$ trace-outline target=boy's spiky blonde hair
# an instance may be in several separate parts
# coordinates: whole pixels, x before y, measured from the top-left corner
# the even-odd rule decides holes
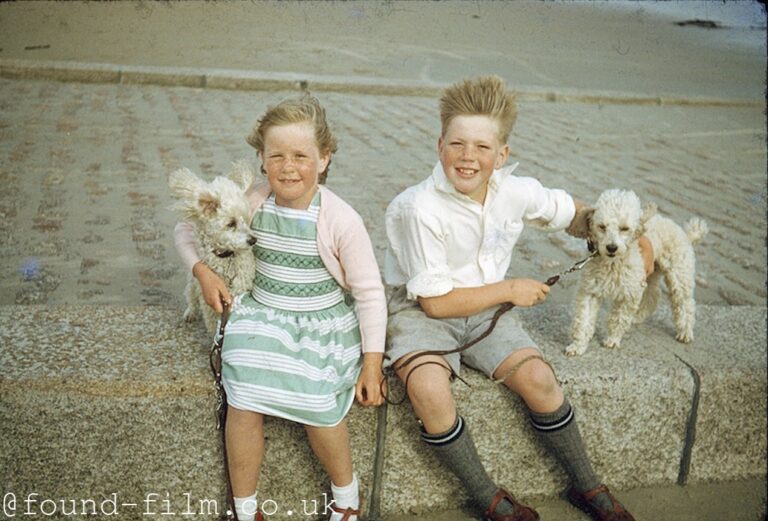
[[[498,137],[501,143],[506,143],[517,117],[515,95],[506,89],[504,81],[499,76],[483,76],[472,80],[466,79],[447,88],[440,99],[441,135],[444,136],[450,123],[456,116],[469,115],[483,115],[498,121],[499,131]]]
[[[337,151],[337,141],[327,122],[324,108],[316,98],[307,93],[299,98],[285,99],[275,106],[270,106],[245,140],[260,153],[264,152],[266,134],[269,129],[276,126],[307,122],[312,125],[316,142],[321,154],[327,154],[331,155]],[[327,176],[330,165],[330,159],[327,168],[319,175],[318,183],[323,184]]]

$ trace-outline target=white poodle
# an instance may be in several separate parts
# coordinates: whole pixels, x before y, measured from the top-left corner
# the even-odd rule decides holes
[[[207,182],[185,168],[174,171],[168,179],[172,195],[180,200],[174,207],[181,212],[187,222],[194,227],[197,243],[197,249],[202,261],[223,279],[233,296],[249,290],[255,275],[255,259],[252,248],[256,240],[250,229],[251,210],[246,193],[254,179],[253,171],[245,163],[236,163],[229,175],[216,177],[213,181]],[[196,320],[201,313],[206,327],[210,332],[214,332],[218,317],[213,309],[205,303],[199,285],[190,272],[185,292],[187,307],[183,317],[188,321]]]
[[[610,348],[619,347],[622,338],[634,323],[641,323],[656,309],[661,292],[660,279],[664,278],[668,291],[678,341],[687,343],[692,341],[695,318],[695,259],[693,245],[699,242],[708,232],[707,224],[699,218],[690,218],[684,229],[671,220],[656,214],[656,206],[650,203],[643,208],[635,192],[612,189],[601,194],[594,208],[585,210],[578,223],[582,229],[574,232],[587,238],[596,255],[584,268],[577,294],[571,332],[572,342],[565,350],[566,355],[572,356],[584,354],[594,333],[596,321],[602,300],[606,298],[614,302],[607,324],[607,335],[602,344]],[[654,273],[646,280],[644,266],[638,240],[643,234],[647,237],[653,248],[655,263]]]

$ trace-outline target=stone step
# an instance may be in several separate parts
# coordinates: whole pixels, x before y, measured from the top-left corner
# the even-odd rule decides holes
[[[0,473],[7,510],[13,498],[18,516],[28,511],[69,520],[68,511],[119,512],[119,519],[167,519],[170,514],[212,520],[209,509],[223,512],[225,490],[219,432],[215,429],[213,387],[208,365],[209,340],[200,325],[185,324],[174,307],[60,306],[0,306]],[[632,331],[619,350],[608,351],[596,342],[584,356],[567,359],[562,352],[568,341],[569,308],[557,305],[516,311],[555,368],[574,407],[596,471],[613,487],[630,488],[654,484],[742,479],[766,475],[766,309],[762,307],[700,307],[696,341],[690,345],[677,344],[666,309]],[[360,477],[365,504],[378,497],[370,516],[462,507],[467,496],[418,440],[418,427],[408,403],[377,411],[354,406],[349,416],[355,468]],[[462,375],[472,387],[455,382],[455,398],[493,478],[519,496],[555,495],[565,487],[565,475],[536,442],[519,399],[473,371],[464,368]],[[264,507],[281,512],[270,519],[324,519],[306,513],[322,512],[329,481],[312,455],[302,427],[276,418],[266,421],[267,448],[259,488]],[[377,419],[386,413],[383,474],[373,487]],[[402,384],[393,382],[392,395],[402,395]]]

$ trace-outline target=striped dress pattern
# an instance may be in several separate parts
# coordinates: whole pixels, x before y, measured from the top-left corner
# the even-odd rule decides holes
[[[317,249],[317,222],[321,201],[318,191],[306,211],[277,206],[272,193],[254,216],[251,227],[257,239],[254,249],[256,260],[256,274],[251,292],[236,296],[224,334],[222,353],[222,380],[229,404],[238,409],[257,412],[315,426],[334,426],[344,418],[354,399],[354,387],[361,368],[361,339],[358,320],[342,289],[324,266]]]

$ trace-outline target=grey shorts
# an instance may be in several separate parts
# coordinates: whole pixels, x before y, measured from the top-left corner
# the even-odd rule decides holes
[[[435,319],[428,317],[418,305],[409,305],[404,303],[404,294],[394,294],[390,302],[390,315],[388,320],[386,353],[389,357],[384,361],[385,366],[393,365],[400,358],[411,353],[423,351],[451,350],[459,347],[483,334],[488,327],[497,308],[495,307],[472,316],[461,318]],[[465,351],[443,356],[451,367],[458,375],[461,362],[492,377],[499,365],[512,353],[523,348],[539,348],[521,326],[513,310],[502,315],[493,331],[489,336]]]

